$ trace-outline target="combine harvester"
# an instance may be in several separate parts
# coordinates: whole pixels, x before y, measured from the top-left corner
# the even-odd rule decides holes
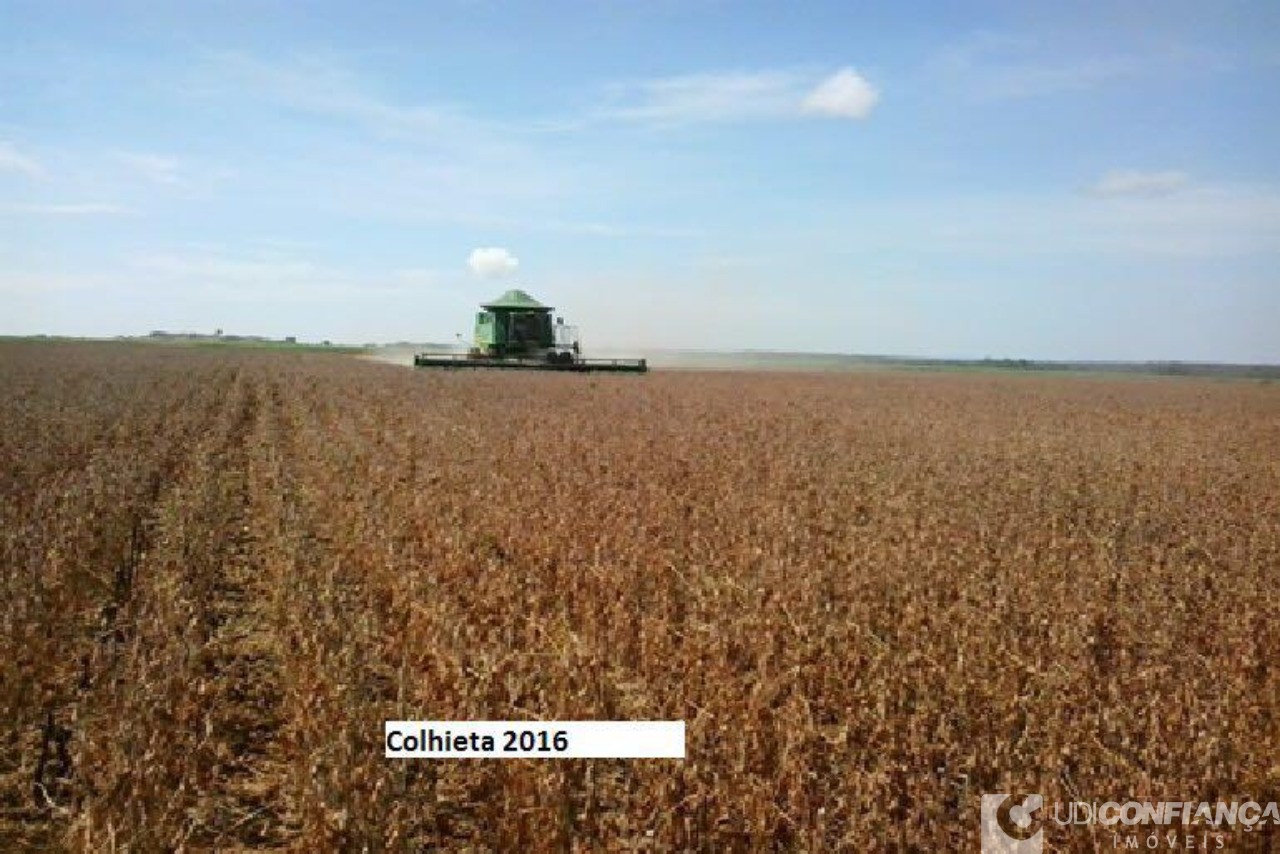
[[[509,290],[496,300],[483,304],[476,318],[474,344],[467,353],[420,353],[415,355],[414,364],[418,367],[455,369],[476,368],[586,372],[618,372],[643,373],[647,371],[646,359],[586,359],[581,357],[577,327],[564,325],[562,317],[552,318],[553,307],[543,305],[522,290]]]

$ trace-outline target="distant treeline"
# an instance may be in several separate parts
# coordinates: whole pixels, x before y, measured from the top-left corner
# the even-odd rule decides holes
[[[256,335],[242,335],[217,333],[173,332],[158,330],[142,336],[86,337],[39,334],[19,336],[0,336],[0,340],[58,343],[110,343],[215,348],[277,349],[284,351],[310,351],[343,354],[361,353],[376,345],[356,346],[334,343],[328,340],[317,342],[299,342],[295,336],[288,336],[280,339]]]
[[[1280,365],[1231,365],[1224,362],[1189,362],[1167,361],[1132,362],[1075,362],[1041,361],[1029,359],[895,359],[888,357],[873,356],[868,359],[890,365],[904,365],[924,367],[986,367],[999,370],[1062,371],[1116,374],[1155,374],[1167,376],[1253,376],[1270,379],[1280,378]]]
[[[1022,359],[988,359],[978,360],[953,360],[903,359],[904,363],[926,366],[991,368],[995,369],[1031,371],[1104,372],[1146,374],[1176,376],[1222,376],[1268,378],[1280,378],[1280,366],[1268,365],[1250,365],[1172,361],[1120,362],[1079,362],[1041,361]]]
[[[1173,361],[1055,361],[1007,358],[955,359],[855,354],[779,352],[752,350],[748,351],[651,351],[646,354],[656,366],[699,368],[741,368],[783,370],[832,370],[868,368],[938,370],[986,370],[1067,373],[1087,373],[1275,379],[1280,378],[1280,365],[1254,365]]]
[[[169,332],[161,330],[156,330],[149,333],[146,338],[155,340],[178,341],[238,342],[294,344],[298,341],[295,336],[288,336],[282,339],[275,339],[265,336],[225,334],[221,333],[209,334],[190,332]],[[326,340],[325,345],[331,343]]]

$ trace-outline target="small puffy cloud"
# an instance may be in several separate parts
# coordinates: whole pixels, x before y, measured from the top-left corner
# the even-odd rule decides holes
[[[1107,197],[1153,197],[1170,195],[1186,187],[1189,182],[1189,175],[1180,171],[1157,171],[1149,172],[1125,170],[1107,172],[1091,189],[1094,194]]]
[[[875,87],[853,69],[845,66],[822,81],[803,99],[802,108],[805,113],[836,118],[865,119],[879,102],[879,93]]]
[[[0,172],[10,172],[20,174],[30,178],[39,178],[45,176],[45,171],[39,162],[18,150],[12,143],[0,140]]]
[[[514,272],[518,267],[519,263],[517,258],[504,248],[498,247],[481,248],[473,249],[468,259],[468,265],[475,274],[483,278],[498,278]]]

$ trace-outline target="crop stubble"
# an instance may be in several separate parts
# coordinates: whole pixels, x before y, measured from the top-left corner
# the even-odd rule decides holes
[[[0,654],[0,848],[51,844],[70,849],[521,850],[975,850],[980,793],[1036,790],[1048,800],[1280,798],[1280,454],[1280,387],[1244,382],[906,374],[782,375],[672,373],[637,377],[424,373],[341,357],[92,345],[0,345],[3,631]],[[382,758],[382,720],[411,719],[683,719],[689,722],[687,761],[399,762]],[[1111,837],[1050,827],[1051,844],[1087,850]],[[1260,833],[1235,845],[1271,844]]]

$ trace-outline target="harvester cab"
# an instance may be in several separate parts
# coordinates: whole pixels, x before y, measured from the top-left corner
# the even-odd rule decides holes
[[[494,300],[482,304],[476,316],[474,342],[466,354],[422,353],[416,355],[414,361],[418,367],[480,367],[580,371],[644,372],[648,369],[644,359],[583,359],[577,327],[564,324],[563,318],[553,316],[554,308],[539,302],[523,290],[512,289]]]

